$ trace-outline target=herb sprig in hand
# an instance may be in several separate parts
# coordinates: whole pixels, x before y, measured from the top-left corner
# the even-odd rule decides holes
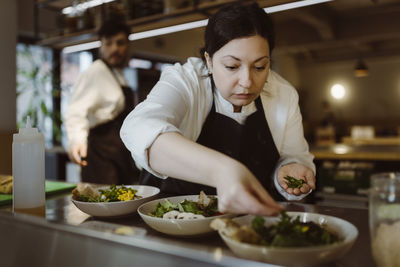
[[[287,180],[287,182],[286,182],[289,188],[296,188],[300,189],[303,185],[303,184],[307,183],[302,179],[296,179],[293,177],[288,175],[283,178]]]

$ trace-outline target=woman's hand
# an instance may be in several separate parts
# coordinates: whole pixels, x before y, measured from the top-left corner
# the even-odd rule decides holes
[[[271,215],[276,214],[283,208],[275,202],[245,165],[234,159],[224,154],[187,139],[180,134],[175,132],[161,134],[155,141],[149,149],[149,164],[152,169],[160,173],[186,181],[208,185],[217,188],[219,210],[226,213],[245,214]]]
[[[87,166],[87,161],[81,159],[84,158],[87,156],[87,145],[85,144],[73,144],[70,148],[68,152],[69,157],[72,162],[78,164],[82,166]]]
[[[307,167],[303,165],[296,163],[292,163],[287,165],[282,166],[278,171],[277,176],[278,182],[282,188],[286,190],[287,193],[297,195],[308,193],[311,189],[315,189],[315,177],[313,171]],[[289,188],[287,181],[284,177],[290,176],[298,180],[303,179],[305,182],[301,188]]]
[[[251,172],[241,163],[232,159],[228,159],[225,166],[221,166],[220,171],[217,175],[216,180],[217,181],[216,185],[218,197],[219,211],[227,213],[242,214],[273,215],[278,213],[284,208],[276,203]]]

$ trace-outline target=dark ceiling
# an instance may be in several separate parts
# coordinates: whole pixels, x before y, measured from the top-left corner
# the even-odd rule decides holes
[[[272,14],[277,34],[277,40],[276,53],[283,53],[294,57],[298,60],[310,62],[319,62],[341,60],[348,60],[358,58],[385,57],[400,55],[400,0],[335,0],[330,2],[284,11]],[[62,8],[71,4],[72,0],[39,0],[43,7],[59,13]],[[119,0],[120,3],[129,2],[146,3],[147,8],[155,7],[159,8],[161,1]],[[214,13],[214,9],[208,10],[198,10],[197,15],[206,18],[207,14]],[[260,2],[260,6],[274,2],[295,2],[293,1],[265,0]],[[227,2],[222,0],[194,1],[203,4],[209,2],[213,4]],[[159,3],[153,5],[149,3]]]
[[[359,58],[380,57],[386,57],[400,54],[400,1],[396,0],[338,0],[330,2],[272,14],[277,31],[277,51],[281,53],[288,53],[300,60],[316,62]]]

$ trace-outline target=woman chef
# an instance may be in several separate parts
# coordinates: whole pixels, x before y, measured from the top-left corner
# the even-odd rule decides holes
[[[303,135],[302,120],[298,104],[298,94],[292,86],[270,68],[271,55],[274,45],[274,34],[270,18],[256,3],[250,4],[237,3],[223,8],[210,18],[205,33],[205,46],[202,52],[202,58],[189,58],[185,64],[179,64],[166,68],[161,77],[145,101],[138,105],[126,118],[120,132],[123,142],[131,152],[136,162],[146,170],[141,176],[141,183],[159,187],[162,192],[181,195],[196,194],[203,190],[208,194],[218,194],[220,211],[224,212],[269,215],[279,212],[282,208],[271,196],[295,200],[301,199],[315,188],[315,167],[312,161],[313,157],[309,152],[307,143]],[[298,189],[289,188],[284,178],[288,175],[306,182]]]

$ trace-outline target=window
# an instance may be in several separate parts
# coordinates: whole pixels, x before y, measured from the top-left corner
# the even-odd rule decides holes
[[[17,112],[16,116],[18,128],[25,127],[26,119],[29,115],[33,126],[38,128],[40,132],[44,133],[46,147],[52,147],[53,131],[52,115],[53,109],[52,85],[53,54],[51,49],[44,47],[19,43],[17,46],[17,104],[16,102]]]

